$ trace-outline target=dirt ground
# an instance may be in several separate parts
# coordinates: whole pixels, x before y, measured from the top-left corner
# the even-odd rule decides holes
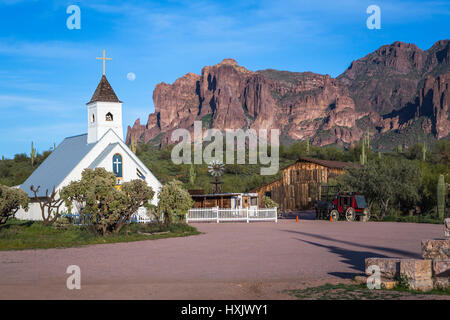
[[[204,234],[183,238],[174,238],[126,243],[95,245],[77,248],[16,251],[0,251],[0,299],[294,299],[284,291],[326,284],[350,283],[352,276],[363,272],[365,257],[403,257],[420,258],[421,239],[442,238],[443,230],[441,225],[377,222],[335,222],[307,220],[301,218],[298,223],[293,219],[280,220],[277,224],[272,222],[250,223],[207,223],[194,225]],[[68,290],[66,285],[68,265],[78,265],[81,270],[81,290]]]

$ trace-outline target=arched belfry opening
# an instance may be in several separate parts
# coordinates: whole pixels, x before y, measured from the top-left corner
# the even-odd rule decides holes
[[[113,117],[112,113],[108,112],[105,117],[106,117],[106,121],[113,121]]]

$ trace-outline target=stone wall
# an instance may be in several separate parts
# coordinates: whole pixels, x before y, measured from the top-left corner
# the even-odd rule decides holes
[[[433,288],[442,290],[448,288],[450,276],[450,239],[439,239],[435,240],[422,240],[422,259],[380,258],[365,258],[365,265],[366,275],[371,276],[372,274],[369,267],[374,265],[380,268],[381,283],[387,287],[392,287],[401,280],[406,280],[411,289],[419,291],[431,291]]]

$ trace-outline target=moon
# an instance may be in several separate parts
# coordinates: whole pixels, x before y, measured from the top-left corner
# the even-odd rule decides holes
[[[136,77],[135,73],[131,72],[130,71],[127,75],[127,79],[130,81],[134,81],[136,78]]]

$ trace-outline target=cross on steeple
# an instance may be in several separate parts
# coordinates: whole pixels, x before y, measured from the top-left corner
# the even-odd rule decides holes
[[[103,57],[98,57],[95,59],[103,60],[103,75],[105,75],[105,60],[112,60],[112,58],[106,58],[105,55],[105,50],[103,50]]]

